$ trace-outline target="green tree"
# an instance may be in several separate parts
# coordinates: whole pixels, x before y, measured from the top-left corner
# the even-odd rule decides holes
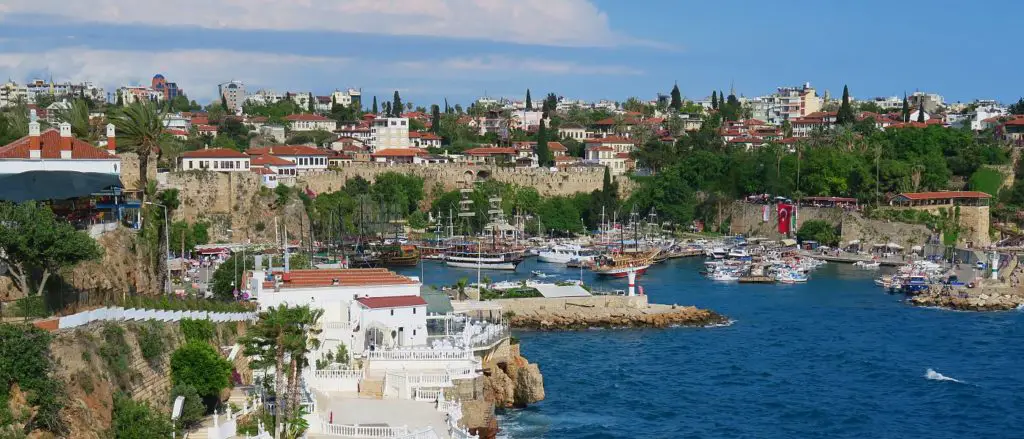
[[[919,105],[917,122],[921,123],[925,123],[926,122],[925,117],[925,112],[924,108],[923,103]]]
[[[192,341],[179,348],[172,355],[170,364],[172,385],[177,386],[191,386],[204,399],[215,399],[223,389],[227,388],[231,385],[230,381],[232,368],[232,364],[225,359],[210,345],[202,342]]]
[[[671,95],[670,108],[671,108],[678,112],[682,107],[682,103],[681,94],[677,84],[674,85],[671,91]]]
[[[90,113],[88,102],[83,99],[74,99],[68,105],[68,109],[57,111],[57,117],[61,122],[65,122],[71,125],[72,133],[74,136],[86,141],[95,141],[98,137],[90,122],[89,111]]]
[[[265,369],[272,365],[275,371],[274,384],[274,393],[278,401],[283,401],[286,394],[285,383],[285,364],[284,359],[288,349],[287,341],[290,333],[296,328],[290,317],[291,312],[287,305],[280,305],[276,307],[272,306],[259,313],[257,322],[249,328],[246,334],[240,341],[245,348],[245,354],[251,358],[257,358],[261,359],[252,364],[253,368]],[[282,408],[283,404],[275,404],[274,411],[275,425],[275,431],[278,431],[283,423]]]
[[[905,124],[910,121],[910,114],[911,114],[908,97],[905,92],[902,104],[902,111],[901,109],[902,116],[902,120]]]
[[[393,96],[393,100],[391,106],[391,110],[390,117],[400,117],[403,109],[403,104],[399,92],[395,89]]]
[[[377,97],[375,95],[372,100],[371,113],[375,115],[379,114],[377,101]]]
[[[117,392],[114,396],[114,403],[111,428],[114,439],[141,439],[164,438],[170,437],[174,429],[170,421],[170,417],[153,408],[146,403],[134,401],[130,396]]]
[[[159,151],[161,146],[169,137],[164,130],[161,115],[153,104],[147,101],[138,101],[126,107],[112,117],[112,122],[116,127],[118,135],[118,146],[126,149],[137,154],[139,159],[139,177],[138,188],[144,188],[148,186],[148,169],[152,153]],[[141,198],[143,202],[147,201],[144,191]]]
[[[300,377],[303,376],[303,371],[308,365],[307,356],[320,347],[320,342],[317,336],[322,332],[318,328],[320,320],[325,310],[319,308],[313,309],[308,306],[299,306],[289,309],[288,316],[290,323],[290,330],[286,336],[284,342],[289,353],[290,363],[290,372],[288,376],[289,396],[289,406],[293,411],[292,416],[299,416]]]
[[[549,93],[546,97],[544,101],[542,106],[542,110],[545,116],[555,111],[557,107],[557,103],[558,99],[556,93]]]
[[[199,425],[203,418],[206,412],[203,399],[193,385],[181,384],[172,387],[170,400],[167,406],[173,406],[174,400],[179,396],[184,397],[184,403],[181,414],[178,421],[183,428],[190,429]]]
[[[849,125],[855,123],[855,116],[851,105],[848,86],[844,85],[844,86],[841,104],[837,114],[836,123],[839,125]]]
[[[711,97],[711,105],[712,109],[717,110],[719,105],[717,92],[713,90]]]
[[[440,113],[440,109],[438,105],[434,104],[431,107],[431,126],[430,131],[436,134],[439,131],[441,122]]]
[[[531,94],[530,89],[527,89],[525,103],[527,112],[528,111],[532,111],[533,109]]]
[[[312,114],[315,113],[316,105],[316,97],[311,93],[309,93],[307,102],[308,106],[308,112]]]
[[[225,113],[229,112],[229,109],[226,97],[227,96],[222,94],[221,97],[220,106],[221,110]]]
[[[1008,110],[1010,114],[1019,115],[1024,114],[1024,98],[1020,98],[1016,103],[1009,106]]]
[[[64,268],[72,267],[80,262],[99,258],[102,254],[101,250],[94,240],[83,232],[76,231],[71,224],[57,219],[49,207],[31,201],[19,204],[0,202],[0,252],[0,262],[7,266],[8,273],[14,284],[25,296],[42,295],[51,276]]]
[[[787,119],[782,122],[781,128],[784,137],[788,138],[793,136],[793,128],[791,122]]]
[[[539,167],[548,167],[553,165],[553,157],[548,145],[548,135],[546,126],[544,121],[541,120],[537,135],[537,142],[536,151]]]
[[[52,379],[53,365],[49,350],[52,338],[51,334],[32,326],[0,323],[0,403],[0,425],[9,426],[20,420],[24,423],[26,430],[44,429],[58,435],[66,430],[58,412],[67,404],[65,394],[59,380]],[[17,383],[26,398],[27,405],[33,408],[33,414],[12,413],[9,402],[11,386]]]
[[[810,241],[816,241],[824,245],[833,246],[838,246],[840,235],[836,227],[827,221],[819,220],[810,220],[803,223],[797,233],[797,237],[801,242]]]

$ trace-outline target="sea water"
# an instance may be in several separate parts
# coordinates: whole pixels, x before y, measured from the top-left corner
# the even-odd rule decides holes
[[[540,365],[548,399],[523,410],[508,410],[499,415],[504,429],[500,436],[514,439],[551,438],[1022,438],[1024,429],[1024,313],[1017,311],[994,313],[955,312],[912,307],[872,285],[874,273],[831,263],[814,272],[809,283],[796,285],[724,284],[702,279],[700,259],[670,261],[651,268],[638,282],[653,302],[696,306],[724,313],[734,322],[726,327],[547,332],[515,331],[527,359]],[[528,261],[515,273],[483,272],[494,281],[527,278],[532,269],[553,273],[562,278],[579,278],[579,270]],[[423,271],[427,284],[452,284],[461,276],[476,280],[475,270],[452,270],[430,262]],[[625,289],[625,280],[601,280],[583,272],[585,281],[606,289]]]

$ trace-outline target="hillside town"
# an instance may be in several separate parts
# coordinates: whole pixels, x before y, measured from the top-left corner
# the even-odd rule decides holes
[[[755,97],[717,91],[686,99],[677,84],[653,97],[589,102],[557,95],[478,98],[468,106],[404,101],[399,91],[379,99],[350,86],[330,92],[251,90],[239,79],[221,83],[212,102],[200,105],[173,79],[157,73],[149,85],[124,85],[109,93],[92,83],[8,82],[0,86],[0,195],[0,260],[6,275],[0,310],[5,321],[29,322],[32,329],[10,339],[24,347],[32,337],[61,340],[63,349],[85,359],[79,364],[38,363],[32,373],[60,373],[67,383],[63,394],[88,402],[74,414],[37,400],[10,400],[37,411],[3,418],[12,428],[80,437],[115,430],[114,437],[271,438],[494,438],[503,429],[499,417],[546,399],[540,367],[526,359],[511,329],[573,330],[597,327],[716,327],[732,322],[710,309],[654,303],[639,276],[694,258],[705,258],[700,274],[707,282],[802,285],[827,261],[869,270],[893,267],[874,283],[914,305],[979,310],[1024,308],[1017,257],[1024,249],[1024,165],[1024,102],[946,102],[940,94],[915,91],[901,96],[855,98],[846,87],[838,98],[807,83]],[[55,391],[21,377],[32,396]],[[133,422],[156,426],[139,437],[126,433]],[[110,371],[100,379],[87,376],[95,361]],[[83,421],[103,414],[112,420],[101,429]]]

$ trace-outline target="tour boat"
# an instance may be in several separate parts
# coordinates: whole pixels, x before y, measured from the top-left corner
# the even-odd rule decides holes
[[[705,252],[706,256],[711,257],[715,259],[723,259],[727,257],[730,251],[722,247],[716,247],[711,249],[706,249]]]
[[[714,281],[738,281],[740,277],[735,274],[728,271],[715,271],[708,277]]]
[[[537,255],[539,262],[566,264],[574,259],[583,262],[592,261],[594,257],[593,254],[577,245],[556,245],[546,249],[540,250]]]
[[[869,262],[865,261],[858,261],[853,265],[862,269],[877,269],[881,266],[880,262],[876,261]]]
[[[522,260],[521,252],[511,252],[489,251],[484,252],[472,251],[451,251],[445,254],[444,262],[448,266],[462,268],[474,268],[497,270],[515,270]]]
[[[742,248],[734,248],[727,252],[727,257],[733,259],[741,259],[746,258],[750,256],[746,250]]]
[[[630,271],[634,271],[639,274],[645,272],[653,263],[653,259],[657,253],[656,251],[638,255],[615,255],[596,258],[592,269],[596,274],[604,276],[621,277],[627,276]]]
[[[380,257],[382,265],[391,266],[416,266],[420,259],[420,252],[416,246],[410,245],[400,245],[398,246],[392,246],[382,251]]]
[[[783,271],[777,276],[777,280],[782,283],[804,283],[808,281],[808,277],[804,274],[793,270]]]

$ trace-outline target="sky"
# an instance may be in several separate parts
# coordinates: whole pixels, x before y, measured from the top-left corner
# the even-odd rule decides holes
[[[261,88],[322,94],[349,87],[362,88],[365,103],[373,96],[389,100],[395,90],[415,105],[468,103],[480,96],[524,98],[526,88],[538,100],[551,91],[566,98],[623,100],[633,96],[649,100],[678,84],[685,97],[700,100],[716,89],[753,97],[770,93],[778,87],[809,83],[838,97],[846,84],[855,98],[900,95],[918,90],[942,94],[948,102],[982,99],[1017,100],[1024,92],[1019,82],[1024,62],[1015,20],[1024,15],[1024,1],[1016,0],[885,0],[806,1],[802,0],[181,0],[0,0],[0,80],[26,81],[35,78],[97,82],[109,91],[126,84],[149,84],[153,74],[161,73],[203,104],[216,97],[218,83],[241,79],[251,92]]]

